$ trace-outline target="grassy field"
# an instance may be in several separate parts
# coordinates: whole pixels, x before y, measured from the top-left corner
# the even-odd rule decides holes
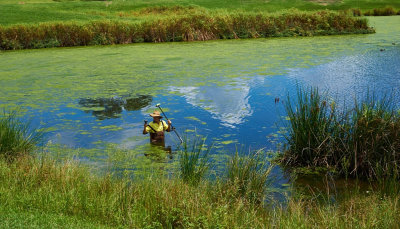
[[[291,8],[308,11],[329,9],[334,10],[343,10],[353,8],[357,8],[363,11],[372,10],[375,8],[383,8],[389,5],[400,10],[400,2],[395,0],[382,0],[378,1],[366,0],[346,0],[342,1],[330,0],[288,0],[284,1],[280,0],[221,0],[217,1],[209,0],[182,0],[178,1],[166,0],[154,0],[150,1],[140,0],[136,1],[130,0],[124,1],[120,0],[112,1],[74,1],[28,0],[22,1],[18,0],[0,0],[0,25],[10,25],[20,23],[30,23],[47,22],[84,21],[108,19],[115,19],[127,21],[145,20],[149,17],[161,16],[163,12],[159,10],[152,11],[145,8],[182,6],[183,7],[191,7],[196,6],[211,10],[219,10],[234,11],[239,9],[244,11],[269,12],[274,12]]]

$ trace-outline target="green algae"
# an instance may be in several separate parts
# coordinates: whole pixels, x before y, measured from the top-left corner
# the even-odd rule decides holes
[[[80,107],[77,109],[79,109],[83,111],[103,111],[106,109],[103,107]]]
[[[53,127],[50,127],[46,128],[41,128],[37,130],[45,133],[54,131],[58,129],[59,128]]]
[[[219,142],[221,144],[226,145],[230,144],[237,143],[237,141],[231,140],[228,140]]]
[[[172,171],[177,166],[177,162],[173,157],[171,160],[171,155],[161,148],[150,145],[143,145],[133,150],[124,148],[116,144],[98,141],[97,143],[99,147],[95,148],[72,148],[65,145],[49,142],[44,148],[43,152],[40,154],[45,154],[51,152],[52,157],[61,159],[70,158],[80,159],[86,161],[92,169],[100,173],[111,170],[114,175],[118,176],[122,175],[135,176],[139,176],[156,171],[167,172]]]
[[[186,119],[196,121],[201,122],[201,120],[194,116],[190,116],[188,117],[183,117]]]
[[[105,129],[109,131],[118,131],[123,129],[124,128],[114,125],[110,125],[106,126],[102,126],[98,128],[103,129]]]

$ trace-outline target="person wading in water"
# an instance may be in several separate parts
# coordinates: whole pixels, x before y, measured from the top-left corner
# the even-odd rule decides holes
[[[171,130],[171,122],[172,121],[168,120],[168,124],[164,121],[161,120],[162,117],[158,111],[154,111],[150,116],[153,117],[153,121],[151,122],[147,125],[147,122],[145,122],[143,132],[144,135],[148,133],[150,133],[150,142],[151,144],[160,146],[165,147],[165,140],[164,131],[170,132]]]

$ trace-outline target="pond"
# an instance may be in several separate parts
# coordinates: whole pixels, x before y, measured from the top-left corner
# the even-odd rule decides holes
[[[214,156],[232,154],[240,144],[248,148],[274,150],[283,139],[281,134],[284,130],[285,114],[282,102],[288,95],[295,96],[297,85],[316,86],[323,90],[327,90],[341,99],[352,99],[372,90],[379,94],[387,92],[400,87],[400,16],[369,18],[371,25],[376,28],[376,34],[314,37],[214,41],[206,42],[145,44],[14,51],[0,53],[0,107],[9,110],[18,109],[23,119],[31,121],[32,126],[42,128],[46,133],[46,147],[63,156],[77,153],[82,160],[104,166],[104,161],[114,161],[114,165],[123,169],[134,169],[131,161],[144,161],[142,152],[149,147],[148,136],[142,136],[143,119],[151,120],[148,114],[156,110],[155,104],[159,103],[181,135],[196,133],[207,137],[207,142],[214,142],[215,149]],[[172,132],[167,135],[166,143],[175,150],[179,142]]]

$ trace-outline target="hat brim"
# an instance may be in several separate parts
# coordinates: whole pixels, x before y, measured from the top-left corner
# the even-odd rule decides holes
[[[158,117],[162,118],[162,116],[160,115],[158,115],[148,114],[152,117]]]

